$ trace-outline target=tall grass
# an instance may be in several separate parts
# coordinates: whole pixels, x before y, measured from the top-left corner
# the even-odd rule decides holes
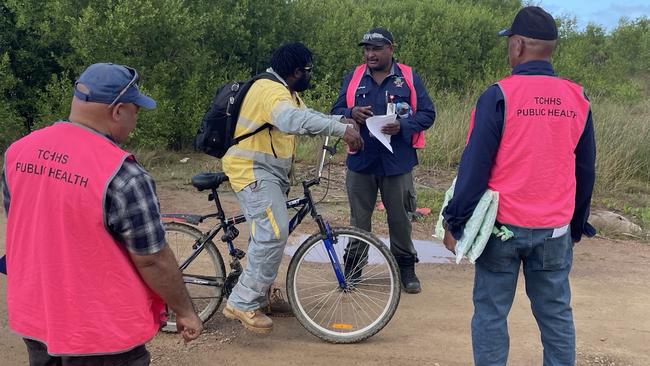
[[[650,178],[650,101],[646,100],[632,105],[597,100],[592,103],[592,112],[596,130],[597,164],[596,172],[597,176],[596,193],[615,192],[625,188],[633,181],[643,181],[648,182]]]
[[[646,100],[632,104],[618,103],[611,100],[601,100],[597,99],[592,101],[592,110],[595,127],[597,151],[596,184],[596,194],[612,193],[626,188],[635,182],[650,182],[650,101]],[[442,169],[452,169],[456,168],[464,147],[468,130],[470,113],[479,94],[458,95],[453,93],[442,93],[433,97],[437,108],[437,116],[434,126],[426,132],[426,148],[418,153],[421,166],[425,168]],[[297,157],[298,161],[314,162],[316,153],[323,140],[301,136],[297,149]]]

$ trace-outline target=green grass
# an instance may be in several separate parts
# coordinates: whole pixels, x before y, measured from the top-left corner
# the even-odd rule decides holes
[[[594,208],[611,210],[622,214],[642,226],[645,232],[650,232],[650,113],[650,101],[644,101],[633,104],[623,104],[605,100],[595,100],[591,103],[596,132],[597,156],[597,178],[593,203]],[[463,150],[469,122],[469,113],[478,95],[443,94],[433,97],[438,107],[438,115],[434,127],[427,132],[427,148],[419,152],[420,168],[416,169],[415,174],[421,169],[425,175],[427,171],[447,172],[452,177]],[[136,156],[158,181],[175,183],[180,187],[189,185],[191,176],[199,172],[219,170],[219,160],[206,155],[197,153],[135,149]],[[296,148],[296,161],[299,169],[315,166],[324,138],[300,136]],[[418,206],[431,208],[432,212],[424,221],[435,221],[443,201],[445,186],[427,187],[417,186]],[[335,161],[342,162],[345,158],[345,144],[340,142]],[[185,157],[190,157],[186,163],[179,162]]]
[[[431,213],[429,215],[422,218],[421,221],[427,223],[436,223],[438,219],[438,216],[444,200],[445,191],[438,188],[432,188],[416,187],[417,195],[417,203],[418,207],[425,207],[431,209]]]
[[[625,186],[614,192],[605,192],[595,195],[592,204],[592,208],[603,209],[619,213],[629,219],[641,226],[645,234],[645,239],[650,239],[650,182],[647,181],[643,182],[638,181],[629,183]]]
[[[220,170],[220,160],[205,154],[187,151],[175,151],[167,150],[160,151],[148,149],[136,148],[130,150],[135,156],[138,161],[155,179],[157,183],[163,183],[175,185],[179,188],[188,187],[191,185],[191,177],[201,172],[214,172]]]

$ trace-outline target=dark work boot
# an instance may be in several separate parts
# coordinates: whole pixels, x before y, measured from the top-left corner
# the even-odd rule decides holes
[[[400,279],[403,290],[408,293],[415,294],[421,292],[421,287],[420,282],[418,278],[415,273],[415,268],[416,258],[412,256],[395,256],[396,260],[398,264],[400,272]]]

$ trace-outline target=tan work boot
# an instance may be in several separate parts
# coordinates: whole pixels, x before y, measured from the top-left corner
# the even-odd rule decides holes
[[[264,310],[265,314],[271,317],[290,317],[294,316],[293,311],[289,303],[285,299],[283,294],[282,289],[272,286],[267,293],[268,305],[261,308]]]
[[[229,303],[224,308],[223,313],[226,318],[239,320],[245,328],[257,333],[270,333],[273,328],[273,321],[259,309],[252,311],[245,311],[234,308]]]

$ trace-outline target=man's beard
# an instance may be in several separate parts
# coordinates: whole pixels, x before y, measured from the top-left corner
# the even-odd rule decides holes
[[[310,88],[310,78],[306,75],[308,74],[304,73],[301,78],[297,80],[294,86],[295,91],[300,92],[302,92]]]

